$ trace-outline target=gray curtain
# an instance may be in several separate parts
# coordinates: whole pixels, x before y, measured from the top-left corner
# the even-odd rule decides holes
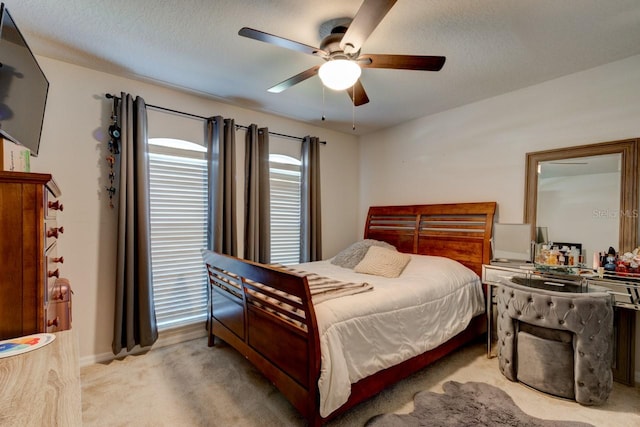
[[[223,119],[220,115],[207,120],[207,133],[206,137],[207,145],[208,173],[208,249],[237,257],[236,191],[235,170],[235,124],[233,119]]]
[[[308,136],[303,139],[302,146],[301,201],[301,243],[300,262],[308,262],[322,260],[321,209],[320,168],[320,151],[319,153],[320,142],[317,137]]]
[[[117,354],[124,348],[130,350],[138,344],[142,347],[151,346],[157,339],[158,335],[154,305],[153,290],[150,233],[149,170],[147,147],[147,123],[146,106],[143,99],[138,96],[134,101],[132,95],[121,93],[118,117],[121,129],[121,145],[118,165],[119,169],[117,258],[114,336],[112,346],[113,353]]]
[[[270,197],[269,162],[269,135],[267,127],[258,129],[257,125],[253,124],[247,129],[245,147],[245,208],[244,259],[265,263],[270,263]]]

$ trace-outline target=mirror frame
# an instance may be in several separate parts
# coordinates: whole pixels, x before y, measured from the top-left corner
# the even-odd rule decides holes
[[[622,140],[527,153],[526,159],[524,223],[532,224],[532,240],[535,240],[537,209],[537,203],[538,177],[537,170],[539,162],[554,160],[564,160],[572,158],[594,156],[608,154],[621,154],[620,218],[618,250],[621,253],[633,250],[638,246],[638,191],[639,187],[638,180],[640,176],[638,157],[640,139]]]

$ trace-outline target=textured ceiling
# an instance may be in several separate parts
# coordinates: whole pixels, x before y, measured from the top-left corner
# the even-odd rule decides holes
[[[320,46],[320,25],[331,19],[355,16],[362,0],[56,0],[3,0],[36,54],[124,76],[140,78],[208,95],[218,100],[299,120],[349,133],[354,112],[347,94],[324,90],[316,76],[278,94],[268,93],[267,88],[323,61],[319,58],[238,36],[238,29],[247,26],[313,46]],[[617,60],[640,54],[640,0],[399,0],[364,44],[362,53],[445,55],[448,61],[440,72],[364,69],[361,80],[372,102],[355,109],[356,134],[362,134]]]

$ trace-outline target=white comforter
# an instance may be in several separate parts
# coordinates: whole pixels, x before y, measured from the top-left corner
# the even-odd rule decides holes
[[[297,265],[298,269],[348,282],[367,282],[374,285],[374,290],[359,294],[330,300],[314,305],[319,328],[321,351],[321,372],[318,384],[320,395],[320,414],[325,417],[345,403],[349,397],[352,383],[436,347],[465,329],[472,317],[484,311],[484,300],[480,279],[473,271],[450,259],[430,256],[412,255],[412,259],[399,278],[390,279],[377,276],[356,273],[352,270],[332,265],[329,260]]]

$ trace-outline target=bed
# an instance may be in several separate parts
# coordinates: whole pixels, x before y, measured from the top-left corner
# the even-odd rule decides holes
[[[495,202],[370,207],[366,220],[364,239],[386,242],[412,258],[399,278],[389,279],[355,273],[351,270],[331,265],[329,260],[295,266],[295,270],[252,262],[208,251],[202,251],[209,281],[210,302],[208,312],[209,345],[213,347],[216,336],[235,348],[272,382],[311,425],[321,425],[359,403],[483,334],[486,330],[482,289],[479,278],[483,264],[489,262],[491,233],[496,206]],[[402,296],[421,287],[415,282],[411,291],[397,292],[401,282],[404,287],[410,277],[438,282],[447,276],[458,277],[463,289],[471,295],[463,304],[458,290],[437,291],[435,302]],[[312,276],[328,277],[335,274],[340,282],[361,285],[358,275],[374,288],[318,303]],[[371,355],[363,367],[350,365],[355,348],[341,348],[349,342],[358,347],[358,352]],[[391,344],[400,342],[397,353],[383,353],[384,342],[390,340]],[[380,298],[390,305],[375,313],[366,313]],[[453,318],[436,327],[431,324],[451,310]],[[422,342],[422,336],[415,335],[421,324],[429,340]],[[419,301],[413,308],[404,307],[402,299]],[[355,329],[340,328],[349,322],[357,324]],[[355,313],[345,313],[344,308],[355,307]],[[447,272],[450,267],[456,267],[456,273]],[[430,273],[419,270],[423,264]],[[363,321],[365,314],[374,320]],[[399,334],[404,329],[408,335]]]

